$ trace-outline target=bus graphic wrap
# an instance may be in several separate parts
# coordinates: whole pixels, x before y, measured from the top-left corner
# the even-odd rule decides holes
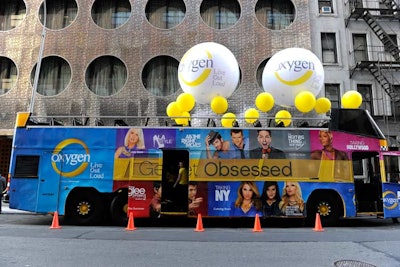
[[[135,217],[159,217],[173,215],[195,216],[199,213],[211,217],[252,217],[258,214],[263,217],[307,217],[312,219],[318,211],[325,223],[331,223],[343,217],[354,217],[360,214],[372,214],[385,218],[400,217],[400,173],[397,166],[400,152],[385,150],[383,137],[322,128],[225,128],[211,127],[207,128],[185,127],[40,127],[16,128],[10,167],[10,208],[39,212],[52,212],[56,210],[62,215],[70,216],[80,225],[99,221],[110,210],[112,219],[119,220],[127,217],[127,213],[133,212]],[[275,191],[274,200],[267,201],[267,190]],[[182,181],[176,179],[186,172]]]

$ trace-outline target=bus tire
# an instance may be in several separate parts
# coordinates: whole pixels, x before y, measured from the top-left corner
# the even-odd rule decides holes
[[[97,191],[93,190],[78,190],[71,193],[68,198],[66,206],[66,218],[71,224],[78,225],[96,225],[100,223],[104,217],[104,201],[101,195]]]
[[[318,193],[312,196],[309,199],[307,203],[307,224],[312,226],[315,222],[316,214],[319,213],[322,226],[331,226],[336,224],[341,216],[342,212],[340,206],[338,197],[335,197],[332,193],[326,192],[321,192],[323,193]]]
[[[116,225],[121,225],[119,226],[127,225],[128,220],[127,216],[128,200],[128,194],[126,190],[121,190],[121,192],[120,192],[114,196],[111,202],[110,209],[110,213],[112,222]]]

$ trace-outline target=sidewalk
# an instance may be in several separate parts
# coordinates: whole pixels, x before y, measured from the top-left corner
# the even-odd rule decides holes
[[[7,203],[3,203],[5,202],[1,201],[2,205],[2,214],[34,214],[34,213],[26,211],[17,210],[15,209],[11,209],[9,208],[9,204]]]

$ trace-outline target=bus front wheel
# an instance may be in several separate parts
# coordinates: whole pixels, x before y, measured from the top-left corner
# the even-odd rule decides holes
[[[102,197],[97,191],[93,190],[78,190],[71,193],[68,198],[66,208],[66,217],[68,221],[72,224],[79,225],[95,225],[100,223],[104,216],[104,202]]]
[[[322,226],[329,226],[333,225],[337,223],[341,215],[341,211],[338,199],[331,194],[326,192],[324,193],[319,193],[313,196],[308,200],[307,207],[307,222],[310,226],[315,222],[316,214],[319,213]]]
[[[127,215],[128,201],[128,194],[126,190],[121,190],[119,193],[114,196],[111,202],[110,209],[111,218],[114,224],[119,225],[126,225],[128,221]]]

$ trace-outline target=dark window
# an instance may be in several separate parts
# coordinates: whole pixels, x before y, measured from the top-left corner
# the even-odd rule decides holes
[[[340,108],[340,84],[325,84],[325,95],[331,102],[331,107],[334,108]]]
[[[357,90],[362,96],[362,103],[360,108],[363,109],[367,110],[371,113],[369,114],[373,114],[373,105],[372,90],[372,86],[369,84],[358,84],[357,86]]]
[[[336,41],[335,33],[321,33],[322,54],[322,62],[325,63],[336,63],[338,62],[337,58],[337,54]]]
[[[16,163],[14,171],[14,178],[37,178],[38,176],[39,156],[17,156],[16,159]]]

